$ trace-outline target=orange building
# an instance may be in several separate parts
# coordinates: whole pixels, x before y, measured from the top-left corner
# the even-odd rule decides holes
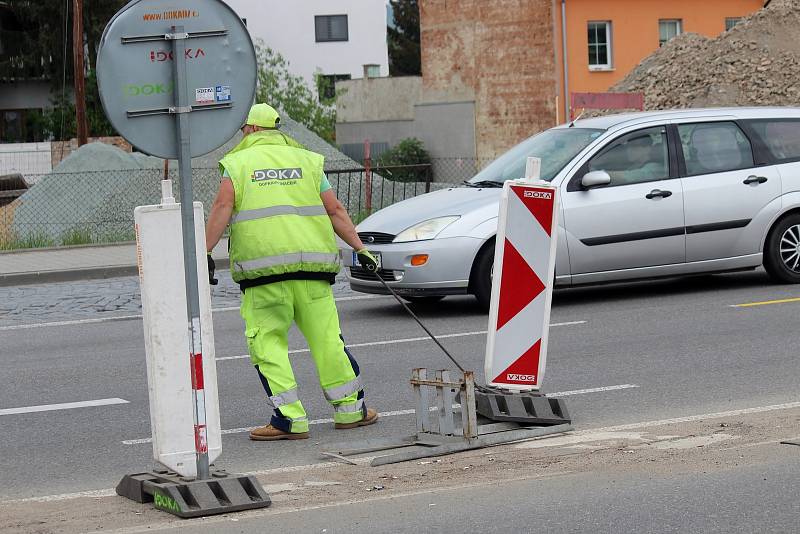
[[[572,92],[603,92],[622,79],[643,59],[672,37],[682,33],[697,33],[713,38],[735,25],[738,20],[755,12],[770,2],[762,0],[556,0],[557,4],[554,14],[561,82],[559,99],[562,103],[560,116],[562,120],[568,104],[568,95]]]

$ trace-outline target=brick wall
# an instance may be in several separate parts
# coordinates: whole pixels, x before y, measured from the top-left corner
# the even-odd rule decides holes
[[[554,125],[559,81],[555,60],[553,2],[548,0],[420,0],[421,26],[423,99],[428,102],[438,102],[475,100],[475,132],[477,157],[484,160],[495,157],[526,137]]]

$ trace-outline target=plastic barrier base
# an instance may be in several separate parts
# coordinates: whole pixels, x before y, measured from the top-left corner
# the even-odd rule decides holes
[[[557,425],[572,423],[564,399],[551,398],[539,393],[495,390],[491,392],[475,390],[476,410],[478,414],[491,420],[501,422],[515,422],[528,425]]]
[[[116,487],[117,494],[140,503],[153,502],[156,508],[182,518],[191,518],[268,507],[271,503],[271,499],[254,476],[233,475],[220,471],[213,471],[211,479],[203,480],[185,479],[177,474],[164,471],[163,473],[149,472],[126,475]]]
[[[449,454],[572,431],[564,401],[529,392],[507,392],[498,390],[485,393],[486,388],[476,389],[473,372],[453,373],[447,370],[430,371],[422,368],[413,369],[411,382],[414,392],[417,427],[416,435],[401,439],[375,440],[364,442],[359,446],[344,443],[321,453],[325,456],[352,464],[358,464],[347,457],[383,451],[391,454],[373,457],[370,465],[378,466]],[[486,416],[475,408],[481,404],[490,416]],[[457,399],[460,405],[452,404]]]

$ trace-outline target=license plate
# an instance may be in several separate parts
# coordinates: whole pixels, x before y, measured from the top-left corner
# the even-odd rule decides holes
[[[371,254],[375,257],[378,269],[381,269],[382,263],[381,258],[381,254],[378,252],[371,252]],[[358,259],[356,252],[354,250],[353,255],[353,265],[357,267],[362,267]]]

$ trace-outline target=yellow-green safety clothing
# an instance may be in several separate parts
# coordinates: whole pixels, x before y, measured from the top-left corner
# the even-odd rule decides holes
[[[338,251],[331,222],[320,199],[324,158],[308,151],[289,137],[275,130],[251,133],[220,162],[220,166],[231,178],[235,196],[230,235],[231,274],[234,280],[243,284],[248,281],[261,285],[247,286],[242,297],[241,314],[246,324],[246,335],[251,361],[257,369],[270,403],[275,410],[271,425],[284,431],[296,433],[308,431],[308,419],[298,395],[296,383],[288,355],[288,331],[293,320],[306,338],[326,397],[334,407],[334,420],[338,423],[355,423],[365,417],[366,409],[358,364],[345,347],[340,331],[338,316],[329,282],[317,279],[268,279],[294,273],[331,273],[339,271]]]
[[[235,194],[233,213],[230,223],[230,267],[233,280],[238,281],[297,272],[334,273],[339,271],[338,251],[331,222],[319,195],[323,172],[324,157],[303,148],[289,137],[276,130],[265,130],[248,135],[220,161],[220,166],[231,177]]]
[[[340,333],[340,326],[331,286],[328,282],[319,280],[288,280],[249,288],[244,293],[241,306],[241,314],[246,324],[247,343],[252,364],[257,368],[275,414],[270,422],[273,426],[287,432],[299,433],[308,431],[308,418],[298,395],[297,385],[289,359],[287,334],[293,320],[306,339],[318,372],[320,383],[326,398],[334,406],[334,422],[339,423],[352,423],[364,419],[366,411],[358,364],[346,348]]]

